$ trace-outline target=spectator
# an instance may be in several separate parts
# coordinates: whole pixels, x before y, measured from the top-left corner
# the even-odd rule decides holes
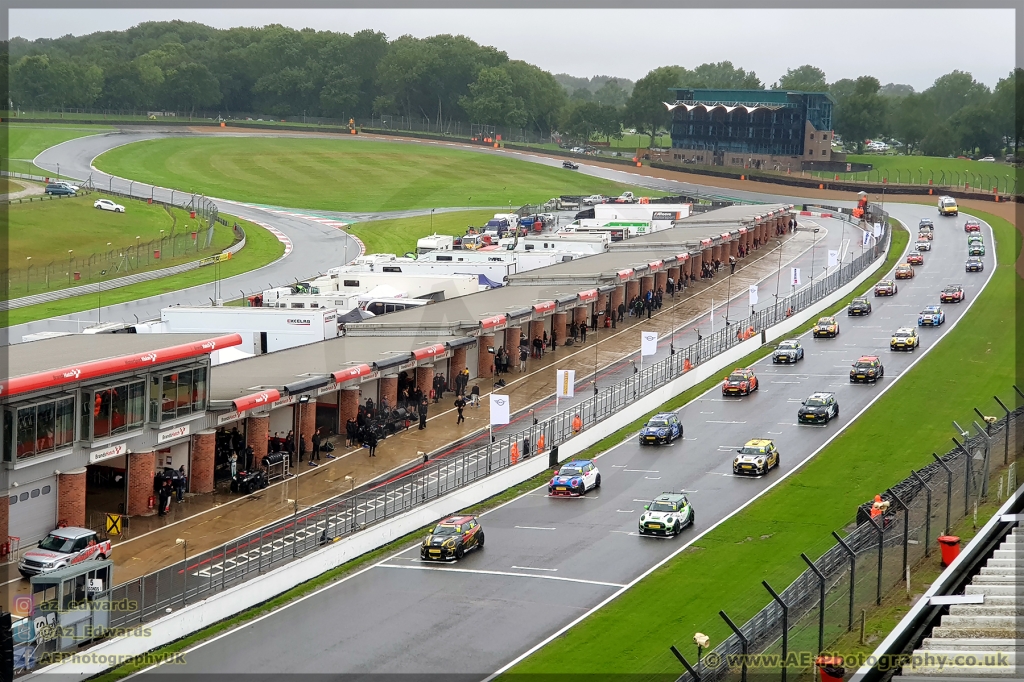
[[[582,422],[581,418],[579,414],[574,416],[572,423],[572,427],[574,435],[580,433],[582,426]]]
[[[520,372],[525,372],[526,370],[527,361],[529,354],[526,348],[521,346],[520,349]]]
[[[179,503],[183,501],[183,497],[186,487],[187,479],[184,465],[180,465],[178,472],[178,475],[175,480],[175,484],[177,495],[177,500]]]
[[[419,430],[422,430],[426,428],[427,415],[428,409],[428,402],[426,397],[422,397],[419,404]]]
[[[376,434],[371,430],[366,436],[365,442],[368,448],[369,452],[369,457],[375,457],[375,451],[378,443],[378,439]]]
[[[463,412],[466,405],[465,400],[460,396],[455,399],[454,405],[457,410],[458,415],[457,418],[457,425],[463,423],[465,419]]]
[[[471,391],[470,396],[470,402],[475,408],[479,408],[480,404],[480,390],[478,385],[474,385]]]
[[[581,343],[586,343],[587,329],[586,324],[582,324],[579,331],[580,335]]]
[[[316,460],[318,463],[320,460],[320,453],[321,443],[320,428],[317,428],[311,436],[312,450],[310,461]]]
[[[731,255],[729,256],[730,274],[734,274],[736,267],[736,258]]]

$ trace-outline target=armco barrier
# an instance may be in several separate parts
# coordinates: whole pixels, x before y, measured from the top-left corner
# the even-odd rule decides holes
[[[540,455],[501,470],[427,503],[339,539],[326,547],[189,605],[149,623],[152,634],[149,638],[123,637],[106,640],[86,651],[115,660],[143,654],[266,601],[331,569],[434,522],[439,518],[485,500],[541,473],[547,468],[547,457]],[[760,334],[719,353],[713,360],[704,362],[566,441],[559,443],[560,460],[567,460],[625,427],[676,396],[731,366],[761,346]],[[866,268],[851,281],[816,304],[765,330],[766,338],[771,341],[784,336],[854,291],[872,274],[874,268]],[[71,659],[26,675],[25,679],[56,673],[85,678],[101,673],[116,664]],[[884,262],[892,242],[888,242],[879,259]]]

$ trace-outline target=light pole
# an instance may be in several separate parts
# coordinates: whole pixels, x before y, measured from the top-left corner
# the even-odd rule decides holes
[[[434,234],[433,227],[433,222],[432,222],[435,209],[433,207],[430,212],[430,228],[432,236]]]
[[[69,256],[69,270],[68,274],[69,280],[69,286],[71,285],[72,279],[72,273],[73,265],[72,267],[73,259],[73,250],[69,248],[68,252]]]
[[[58,181],[60,179],[59,164],[58,162],[56,165],[56,171]]]
[[[101,321],[101,294],[102,280],[97,281],[97,293],[98,297],[97,312],[97,322],[100,323]],[[100,277],[105,276],[106,271],[105,269],[100,271]]]
[[[187,605],[187,574],[188,570],[187,561],[187,539],[178,538],[175,542],[176,545],[183,547],[183,558],[184,564],[183,569],[183,595],[182,593],[183,606]]]
[[[816,238],[820,228],[815,227],[817,228],[813,228],[814,237],[812,239],[812,246],[811,255],[812,255],[810,271],[811,277],[810,283],[812,288],[812,295],[813,293],[813,281],[815,276],[814,273],[814,258],[815,254]]]
[[[779,250],[779,260],[777,274],[777,285],[775,295],[776,303],[777,305],[780,288],[781,280],[781,270],[782,256],[783,254],[782,249],[781,240],[776,240],[777,247]]]

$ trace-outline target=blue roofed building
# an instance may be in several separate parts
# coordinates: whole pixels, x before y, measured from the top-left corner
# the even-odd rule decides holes
[[[812,161],[818,163],[832,161],[833,120],[834,98],[828,93],[779,90],[732,90],[676,88],[670,90],[670,102],[665,103],[672,115],[671,130],[672,147],[667,161],[784,170],[798,170]]]

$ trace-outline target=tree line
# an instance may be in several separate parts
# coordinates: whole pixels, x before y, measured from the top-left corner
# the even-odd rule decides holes
[[[1023,136],[1014,109],[1023,111],[1021,70],[1010,74],[991,89],[960,70],[940,77],[923,93],[903,84],[884,85],[871,76],[827,82],[825,72],[809,64],[792,69],[768,87],[756,75],[727,61],[694,67],[668,66],[655,68],[636,82],[609,76],[583,78],[551,73],[463,36],[439,35],[421,39],[406,35],[389,41],[383,33],[370,30],[349,34],[272,25],[221,30],[193,22],[147,22],[127,30],[39,40],[11,39],[1,58],[12,108],[35,109],[96,108],[117,111],[160,110],[217,111],[226,117],[239,113],[260,113],[279,117],[363,118],[390,115],[431,120],[441,129],[455,121],[519,128],[545,137],[555,131],[577,142],[621,137],[625,128],[652,136],[669,128],[670,116],[664,105],[671,87],[829,91],[835,96],[834,129],[858,149],[867,137],[896,137],[908,147],[932,155],[999,152],[1005,139],[1018,140]]]

